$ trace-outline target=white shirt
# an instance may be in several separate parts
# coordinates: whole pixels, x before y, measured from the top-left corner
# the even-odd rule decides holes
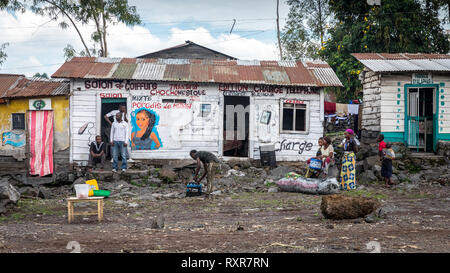
[[[116,121],[113,122],[111,127],[110,140],[111,142],[116,141],[123,141],[128,144],[128,124],[124,121],[122,120],[120,123]]]
[[[106,114],[106,115],[108,118],[112,116],[114,120],[114,122],[118,121],[116,119],[116,114],[120,112],[119,110],[113,110]],[[124,120],[125,116],[122,112],[122,120]],[[128,116],[128,112],[127,115],[127,120],[129,120]]]

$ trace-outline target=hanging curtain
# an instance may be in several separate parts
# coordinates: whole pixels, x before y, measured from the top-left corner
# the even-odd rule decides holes
[[[53,111],[30,111],[28,117],[28,123],[30,151],[30,175],[34,175],[45,176],[53,173]]]

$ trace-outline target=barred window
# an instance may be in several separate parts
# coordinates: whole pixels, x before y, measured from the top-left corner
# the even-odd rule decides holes
[[[25,130],[25,114],[23,113],[13,113],[12,116],[12,130]]]

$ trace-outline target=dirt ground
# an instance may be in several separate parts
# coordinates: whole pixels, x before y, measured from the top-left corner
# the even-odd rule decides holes
[[[0,253],[19,252],[72,252],[66,247],[70,241],[79,242],[82,252],[145,252],[149,253],[182,252],[225,252],[261,253],[272,252],[357,252],[366,253],[374,250],[370,246],[379,244],[381,252],[450,252],[450,218],[450,194],[448,186],[442,186],[438,184],[428,184],[413,190],[405,190],[399,187],[387,189],[380,185],[374,185],[341,194],[372,196],[379,199],[387,213],[386,219],[380,219],[375,223],[367,223],[362,219],[336,221],[324,219],[320,211],[321,196],[282,192],[273,193],[263,192],[243,192],[218,195],[210,198],[200,197],[191,197],[152,201],[140,201],[118,197],[106,199],[104,211],[105,219],[101,224],[97,222],[96,216],[76,216],[75,223],[67,224],[67,209],[65,200],[61,198],[47,200],[37,199],[21,199],[19,206],[6,215],[0,217]],[[164,228],[154,229],[151,224],[151,219],[162,215],[166,218]],[[137,207],[128,206],[131,202],[138,203]],[[126,201],[121,204],[117,203],[118,199]],[[90,207],[77,208],[85,210]]]

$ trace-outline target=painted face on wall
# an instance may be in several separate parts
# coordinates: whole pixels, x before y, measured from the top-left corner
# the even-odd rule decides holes
[[[149,117],[143,112],[138,112],[140,113],[136,114],[136,123],[138,127],[142,130],[146,130],[149,124]]]

